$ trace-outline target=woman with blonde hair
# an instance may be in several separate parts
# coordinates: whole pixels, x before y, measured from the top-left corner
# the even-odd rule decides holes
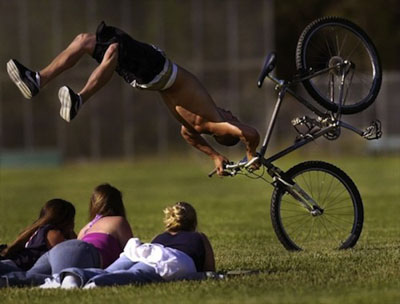
[[[66,241],[57,245],[38,259],[31,269],[26,272],[15,272],[9,273],[0,279],[0,285],[13,286],[39,285],[44,283],[44,280],[54,274],[58,273],[62,270],[69,267],[78,267],[85,268],[89,267],[104,268],[108,266],[118,258],[128,240],[133,236],[131,228],[127,220],[121,192],[114,187],[108,184],[101,184],[95,188],[91,197],[89,205],[89,216],[90,222],[83,227],[78,235],[78,239]]]
[[[194,207],[186,202],[180,202],[164,209],[164,216],[165,232],[158,235],[149,243],[141,243],[138,238],[133,238],[128,241],[120,258],[104,270],[96,269],[86,269],[72,268],[63,270],[55,280],[60,284],[48,281],[43,287],[59,287],[68,288],[79,287],[92,288],[98,286],[137,284],[185,279],[199,278],[196,274],[208,271],[215,271],[215,263],[213,251],[210,242],[205,234],[197,231],[197,216]]]
[[[56,198],[46,202],[39,212],[39,217],[29,226],[24,229],[10,245],[5,247],[1,252],[0,270],[0,274],[2,274],[13,271],[27,270],[31,268],[36,261],[46,252],[56,245],[66,240],[76,238],[74,230],[75,207],[70,202]]]

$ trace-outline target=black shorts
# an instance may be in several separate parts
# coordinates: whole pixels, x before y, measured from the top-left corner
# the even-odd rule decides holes
[[[165,89],[166,84],[172,85],[176,75],[176,66],[166,58],[162,51],[151,45],[137,41],[121,30],[112,26],[108,26],[102,21],[98,27],[96,33],[96,44],[94,52],[92,56],[97,62],[101,63],[105,53],[109,46],[113,43],[118,43],[118,63],[115,71],[127,82],[135,87],[153,89]]]

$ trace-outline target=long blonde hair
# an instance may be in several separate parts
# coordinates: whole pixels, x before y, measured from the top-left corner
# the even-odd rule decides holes
[[[66,236],[71,232],[67,230],[73,229],[74,224],[75,212],[75,208],[72,203],[69,202],[62,199],[52,199],[45,203],[45,205],[41,208],[38,219],[31,225],[26,228],[21,232],[13,243],[2,251],[1,253],[5,258],[10,257],[18,252],[24,248],[26,243],[35,232],[41,227],[48,224],[54,226],[54,228],[59,230]]]
[[[163,210],[164,214],[164,221],[165,227],[168,232],[189,231],[195,231],[197,227],[197,215],[195,210],[193,206],[186,202],[179,202],[171,206],[167,207]]]

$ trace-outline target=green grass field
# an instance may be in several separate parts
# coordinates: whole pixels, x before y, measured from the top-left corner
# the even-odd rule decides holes
[[[0,175],[0,208],[1,212],[0,233],[0,243],[10,242],[23,227],[34,220],[41,205],[50,198],[61,197],[74,203],[77,209],[76,230],[80,229],[86,221],[89,198],[92,190],[98,183],[109,182],[122,190],[129,220],[136,235],[146,242],[162,230],[162,208],[181,199],[190,202],[197,208],[199,219],[199,228],[209,236],[214,248],[218,270],[261,270],[262,273],[228,278],[220,281],[182,282],[73,291],[7,288],[0,291],[0,303],[91,303],[95,302],[128,303],[400,303],[400,157],[364,157],[324,159],[338,166],[351,176],[358,187],[363,199],[365,211],[364,228],[360,239],[354,250],[288,253],[279,243],[273,231],[269,215],[269,207],[272,187],[259,180],[252,180],[239,176],[232,178],[207,178],[212,163],[186,156],[184,160],[171,159],[67,165],[60,168],[26,169],[2,169]],[[285,170],[298,162],[300,158],[287,158],[277,164]]]

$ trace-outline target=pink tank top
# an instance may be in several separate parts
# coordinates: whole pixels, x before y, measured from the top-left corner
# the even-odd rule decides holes
[[[100,254],[102,258],[102,264],[103,268],[107,267],[117,259],[122,251],[122,249],[117,239],[110,234],[98,232],[88,233],[87,232],[98,220],[102,218],[101,214],[96,216],[90,223],[83,237],[82,236],[82,241],[89,243],[96,247]]]

